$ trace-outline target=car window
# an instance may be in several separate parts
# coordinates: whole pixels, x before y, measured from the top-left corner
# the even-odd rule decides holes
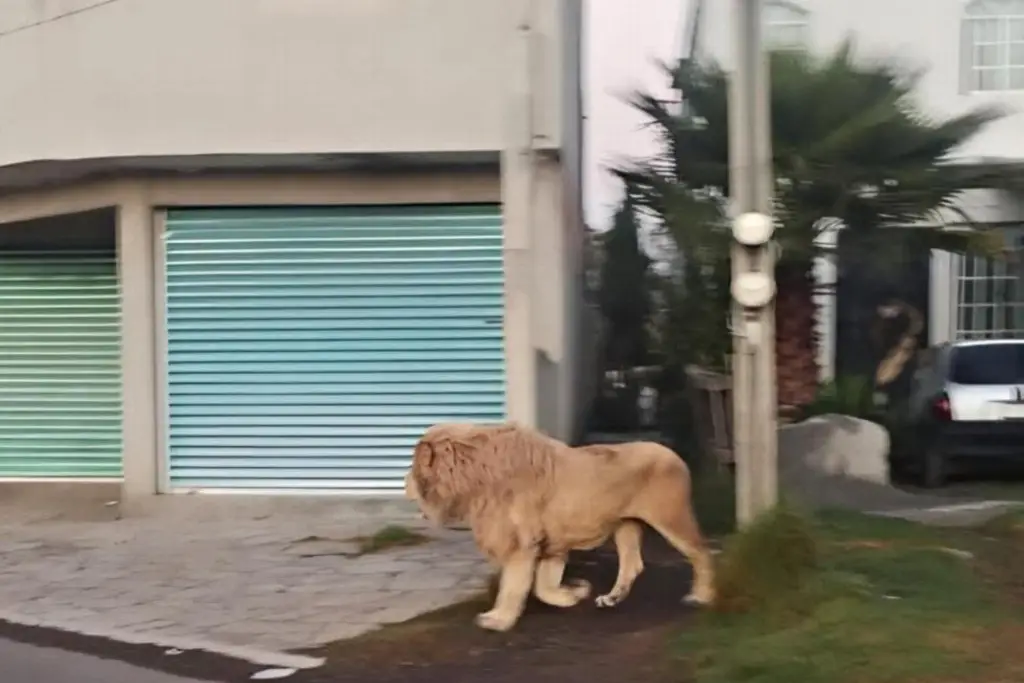
[[[995,344],[980,344],[958,347],[953,351],[950,378],[953,382],[968,385],[999,384],[1011,384],[1024,383],[1024,344],[993,343]]]

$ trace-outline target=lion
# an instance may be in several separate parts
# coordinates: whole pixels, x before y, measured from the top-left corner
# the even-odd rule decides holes
[[[592,550],[613,536],[620,564],[614,588],[595,599],[599,607],[611,607],[622,602],[643,570],[641,521],[647,523],[688,559],[694,570],[693,588],[683,602],[706,605],[715,599],[713,564],[692,509],[690,473],[685,463],[672,450],[654,442],[642,442],[574,448],[529,428],[514,423],[482,424],[441,423],[428,429],[414,448],[413,461],[405,479],[405,495],[417,503],[425,517],[436,525],[469,524],[479,550],[501,570],[498,592],[492,609],[476,616],[476,624],[488,630],[507,631],[520,619],[531,587],[538,600],[557,607],[572,607],[590,595],[591,586],[583,581],[562,585],[563,573],[570,550]]]

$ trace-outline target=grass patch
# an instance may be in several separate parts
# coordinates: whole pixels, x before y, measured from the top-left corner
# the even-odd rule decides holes
[[[978,530],[984,535],[996,538],[1024,538],[1024,507],[1017,507],[1006,512],[990,520],[979,526]]]
[[[723,612],[744,612],[755,610],[783,608],[791,602],[790,596],[798,592],[816,569],[818,562],[818,543],[812,525],[802,516],[790,508],[781,505],[753,522],[744,533],[735,535],[727,540],[718,565],[717,578],[718,598],[715,608]]]
[[[996,560],[990,549],[1024,548],[1024,515],[1012,516],[974,530],[939,529],[904,521],[844,512],[824,512],[810,517],[781,506],[728,539],[719,561],[720,603],[715,611],[703,614],[677,641],[678,651],[697,683],[913,683],[928,681],[1012,680],[1024,670],[1019,647],[1006,647],[1006,634],[1024,634],[1024,616],[1006,600],[1010,585],[991,580],[990,563]],[[1003,551],[997,557],[1013,562]]]
[[[728,470],[708,464],[695,472],[693,476],[693,500],[694,510],[704,535],[711,537],[718,537],[733,532],[735,528],[735,481],[733,476]]]
[[[361,536],[350,539],[357,544],[359,555],[363,555],[380,552],[397,547],[405,547],[419,545],[429,541],[430,537],[415,531],[399,525],[388,525],[369,536]]]

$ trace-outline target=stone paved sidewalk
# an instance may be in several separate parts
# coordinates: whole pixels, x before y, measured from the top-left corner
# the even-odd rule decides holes
[[[427,529],[412,511],[386,507],[375,513],[357,510],[345,500],[256,505],[239,499],[198,500],[179,500],[169,509],[142,516],[103,521],[27,520],[8,514],[0,518],[0,619],[93,634],[141,634],[137,641],[163,644],[203,642],[224,653],[232,646],[275,652],[302,649],[360,634],[384,624],[398,622],[476,594],[485,585],[488,571],[467,532]],[[372,534],[392,522],[430,534],[429,543],[354,557],[350,538]]]

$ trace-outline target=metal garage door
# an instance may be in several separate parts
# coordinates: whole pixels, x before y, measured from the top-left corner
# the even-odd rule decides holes
[[[505,366],[503,344],[502,224],[498,205],[177,210],[168,213],[165,238],[166,272],[169,485],[174,489],[333,489],[366,491],[399,490],[415,441],[427,426],[442,420],[500,421],[505,415]]]
[[[121,477],[120,305],[115,251],[18,252],[0,253],[0,478],[65,477]]]

